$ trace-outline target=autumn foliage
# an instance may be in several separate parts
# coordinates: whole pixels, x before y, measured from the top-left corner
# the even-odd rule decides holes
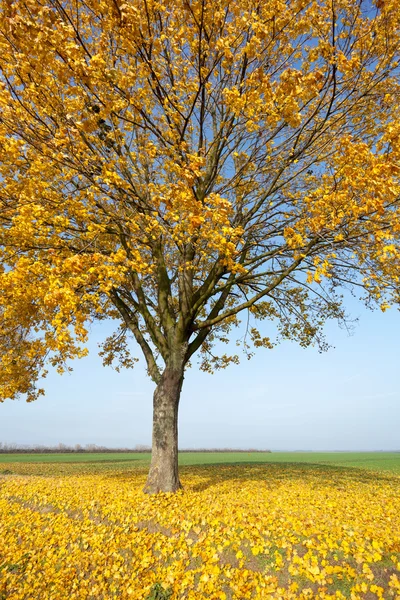
[[[254,464],[182,467],[185,493],[146,496],[141,493],[145,472],[120,465],[103,463],[101,472],[90,472],[94,465],[5,463],[0,468],[12,468],[13,474],[0,475],[0,593],[8,600],[32,598],[68,600],[149,600],[156,585],[172,600],[397,600],[400,595],[400,480],[398,475],[319,465]]]
[[[385,309],[399,298],[400,97],[399,93],[400,17],[397,0],[364,1],[344,0],[268,0],[106,0],[1,0],[0,7],[0,265],[1,354],[0,397],[35,399],[43,390],[36,383],[50,365],[62,372],[70,359],[84,356],[89,324],[96,319],[115,319],[120,325],[101,350],[105,364],[133,365],[127,335],[133,335],[145,358],[156,387],[153,440],[158,440],[157,462],[162,471],[162,447],[176,447],[178,404],[186,365],[199,350],[201,368],[209,371],[239,360],[236,356],[212,352],[215,341],[227,341],[243,310],[249,317],[243,349],[250,355],[254,346],[272,347],[281,338],[324,345],[321,329],[327,318],[345,318],[339,290],[350,285],[367,302]],[[278,338],[264,336],[256,326],[261,319],[273,320],[278,325]],[[176,473],[170,482],[160,489],[178,487]]]

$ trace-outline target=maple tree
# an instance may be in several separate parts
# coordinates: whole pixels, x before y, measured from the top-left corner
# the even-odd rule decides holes
[[[321,329],[327,318],[344,318],[340,289],[345,286],[360,290],[364,300],[383,309],[399,301],[400,163],[399,81],[400,17],[397,0],[278,0],[34,0],[0,0],[0,137],[1,159],[0,307],[2,320],[0,398],[13,398],[22,393],[31,401],[44,391],[36,385],[49,364],[62,372],[70,359],[84,356],[89,324],[99,318],[119,321],[115,334],[106,340],[101,353],[105,364],[133,365],[128,336],[133,335],[146,360],[149,375],[155,383],[152,462],[145,491],[174,491],[180,486],[177,463],[177,417],[185,368],[197,353],[202,369],[211,371],[239,360],[233,355],[214,356],[214,343],[227,341],[243,310],[249,322],[243,347],[251,355],[251,345],[270,347],[283,338],[324,345]],[[263,337],[256,324],[265,318],[278,324],[278,339]]]

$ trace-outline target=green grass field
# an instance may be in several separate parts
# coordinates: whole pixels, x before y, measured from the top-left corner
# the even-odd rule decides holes
[[[400,474],[400,452],[332,452],[328,453],[310,452],[274,452],[268,453],[220,452],[199,453],[182,452],[179,456],[179,461],[182,466],[245,463],[300,463],[329,465],[339,467],[349,467],[382,471],[389,471]],[[150,460],[150,453],[55,453],[53,454],[0,454],[0,463],[91,463],[98,463],[98,469],[101,470],[103,466],[117,465],[125,468],[130,467],[142,467],[148,465]]]

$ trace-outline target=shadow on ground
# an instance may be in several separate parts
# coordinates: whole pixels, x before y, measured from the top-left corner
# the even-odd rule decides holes
[[[181,465],[179,471],[183,487],[193,492],[199,492],[234,481],[240,486],[248,482],[262,482],[272,487],[280,484],[301,481],[312,487],[328,486],[339,489],[347,484],[370,484],[389,483],[400,491],[400,475],[387,472],[378,472],[357,467],[305,462],[244,462],[228,463],[224,462],[200,465]],[[61,477],[79,475],[98,475],[103,478],[118,480],[141,479],[147,475],[149,463],[138,457],[116,461],[100,460],[94,462],[86,461],[62,463],[58,462],[30,463],[0,463],[0,475],[4,477],[15,475]]]
[[[398,487],[400,492],[400,476],[352,467],[335,466],[316,463],[265,462],[255,463],[247,463],[241,462],[228,464],[224,463],[217,463],[210,465],[181,466],[179,471],[182,483],[185,489],[185,478],[189,477],[196,480],[188,486],[191,491],[200,492],[229,481],[237,481],[239,485],[245,482],[252,482],[256,481],[274,484],[278,482],[301,481],[311,486],[321,487],[321,485],[332,486],[338,489],[347,483],[358,484],[367,484],[390,483]],[[138,469],[117,473],[109,473],[107,477],[118,479],[129,479],[135,473],[139,473]],[[140,472],[146,472],[147,468],[145,466]]]

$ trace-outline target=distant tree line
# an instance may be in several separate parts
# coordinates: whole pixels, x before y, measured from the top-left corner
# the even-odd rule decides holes
[[[87,444],[84,446],[78,444],[71,446],[61,443],[56,446],[40,445],[20,445],[12,443],[0,443],[0,454],[17,453],[107,453],[119,453],[123,452],[138,453],[147,453],[151,451],[150,445],[137,444],[132,448],[123,447],[117,448],[110,448],[93,444]],[[221,452],[236,452],[240,453],[271,452],[271,450],[263,450],[251,448],[247,449],[227,448],[207,448],[181,449],[180,452],[206,452],[210,453]]]
[[[11,453],[91,453],[95,452],[99,453],[124,452],[151,452],[151,446],[137,444],[134,448],[121,447],[119,448],[110,448],[94,444],[88,444],[84,445],[78,444],[73,445],[73,446],[61,443],[55,446],[45,445],[20,445],[12,443],[0,443],[0,454]]]

